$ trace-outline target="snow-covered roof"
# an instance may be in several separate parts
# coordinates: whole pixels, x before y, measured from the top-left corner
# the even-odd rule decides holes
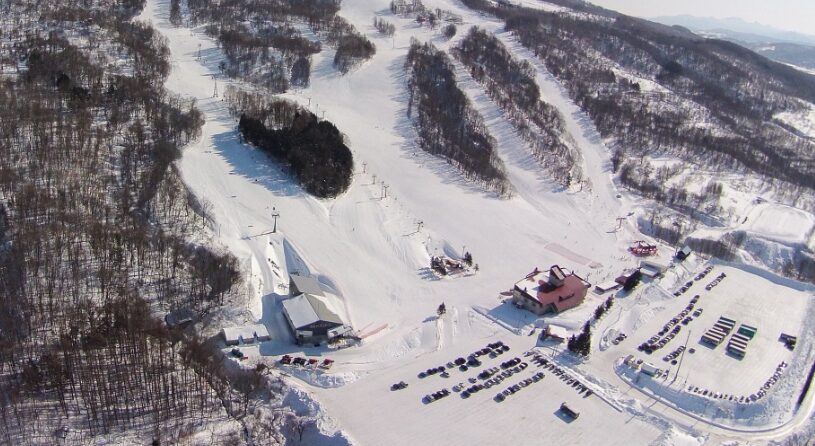
[[[668,266],[658,262],[651,260],[640,260],[640,268],[648,268],[656,271],[660,273],[665,272],[668,268]]]
[[[284,310],[295,329],[298,329],[319,321],[325,321],[340,324],[344,324],[343,319],[339,316],[340,312],[336,302],[332,299],[326,296],[318,296],[306,293],[304,293],[292,298],[283,301]]]
[[[643,275],[647,277],[651,277],[652,278],[657,276],[662,273],[659,269],[647,264],[641,264],[640,270]]]
[[[586,291],[591,285],[573,272],[566,274],[559,266],[553,265],[550,270],[542,271],[537,268],[515,284],[515,288],[527,298],[537,302],[544,306],[549,305],[554,305],[556,311],[560,312],[578,305],[583,302]],[[536,276],[543,275],[548,272],[548,280],[536,280]]]
[[[303,276],[292,274],[290,276],[291,283],[296,287],[297,293],[305,293],[317,296],[323,296],[324,293],[319,283],[314,277],[308,276]]]
[[[563,340],[567,339],[569,336],[569,332],[565,328],[558,326],[549,324],[546,328],[547,335],[551,337]]]
[[[227,342],[236,342],[242,338],[246,343],[254,342],[254,338],[256,337],[261,340],[268,339],[270,336],[266,326],[262,324],[247,324],[247,325],[231,327],[223,327],[222,332]]]
[[[620,284],[615,281],[608,281],[603,283],[596,285],[596,289],[601,291],[604,292],[615,289],[621,286]]]

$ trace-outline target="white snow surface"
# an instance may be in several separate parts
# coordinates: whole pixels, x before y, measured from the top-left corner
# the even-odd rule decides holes
[[[771,203],[762,203],[751,210],[747,217],[747,221],[741,226],[746,230],[760,235],[768,239],[788,244],[802,244],[812,247],[812,235],[815,228],[815,218],[812,214],[792,207]]]
[[[217,74],[221,53],[201,29],[173,28],[167,21],[168,1],[149,0],[140,18],[151,22],[168,40],[172,55],[172,72],[165,87],[195,100],[207,119],[200,139],[186,147],[179,166],[186,184],[212,207],[214,243],[224,245],[247,266],[252,299],[235,323],[258,322],[267,326],[274,340],[243,349],[253,361],[267,358],[271,365],[281,353],[336,360],[331,371],[307,371],[289,367],[279,369],[302,383],[288,400],[319,421],[307,444],[411,445],[416,444],[539,444],[552,437],[566,444],[700,444],[710,439],[682,414],[627,387],[614,371],[612,361],[568,364],[596,393],[587,399],[552,374],[501,403],[493,402],[494,388],[463,399],[456,394],[426,406],[420,400],[424,394],[461,382],[481,371],[453,372],[451,377],[418,379],[416,373],[465,355],[498,339],[514,349],[484,366],[497,364],[536,346],[538,328],[545,321],[576,333],[604,298],[590,293],[582,307],[542,320],[505,302],[500,294],[532,269],[558,264],[595,283],[613,279],[621,270],[637,263],[625,250],[632,241],[643,238],[628,220],[630,205],[612,185],[608,151],[596,130],[545,67],[503,30],[502,22],[472,12],[453,0],[428,0],[426,7],[451,10],[464,18],[457,36],[450,41],[407,18],[389,16],[387,0],[345,1],[340,13],[378,45],[374,58],[343,76],[332,67],[333,51],[327,47],[313,58],[311,87],[284,94],[334,123],[345,135],[354,155],[356,174],[348,191],[334,200],[320,200],[306,194],[265,154],[239,141],[235,121],[220,98],[213,97],[214,75],[220,92],[230,81]],[[572,142],[579,148],[590,184],[583,191],[559,189],[543,177],[499,109],[469,80],[461,84],[499,143],[498,149],[517,194],[503,201],[465,181],[450,165],[421,151],[407,116],[403,66],[411,37],[449,49],[473,23],[492,31],[517,55],[534,64],[543,99],[561,110]],[[350,323],[359,333],[374,333],[357,346],[341,350],[296,347],[281,312],[289,272],[315,275],[342,300]],[[633,333],[674,303],[669,293],[657,286],[631,297],[630,314],[613,329]],[[439,279],[428,271],[430,255],[457,255],[469,250],[480,270],[473,276]],[[779,230],[772,217],[757,215],[750,229],[782,238],[800,238],[805,222],[793,213],[785,213],[789,226]],[[387,15],[398,27],[394,38],[380,37],[371,25],[374,15]],[[660,284],[681,283],[696,268],[680,265]],[[570,422],[556,409],[565,401],[581,412],[580,419]],[[617,352],[597,334],[597,350],[615,358]],[[541,350],[567,364],[571,357],[547,346]],[[500,390],[537,370],[527,370],[499,386]],[[409,388],[391,393],[388,386],[404,379]],[[280,213],[276,233],[271,234],[273,205]],[[719,429],[717,440],[744,437]],[[442,301],[448,312],[439,319],[434,312]],[[672,249],[661,248],[661,261],[667,263]],[[387,198],[382,198],[383,182],[389,186]]]

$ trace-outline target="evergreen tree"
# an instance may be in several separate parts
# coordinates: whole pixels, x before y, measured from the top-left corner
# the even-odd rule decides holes
[[[627,279],[623,287],[624,291],[629,291],[636,287],[639,283],[641,279],[641,273],[638,269]]]

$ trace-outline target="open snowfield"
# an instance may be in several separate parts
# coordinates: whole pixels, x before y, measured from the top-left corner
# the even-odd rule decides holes
[[[815,227],[815,216],[807,212],[786,206],[769,203],[762,203],[751,210],[745,222],[742,227],[766,238],[788,244],[800,244],[812,246],[812,238]]]
[[[473,23],[495,32],[519,57],[530,57],[497,22],[473,13],[454,1],[428,1],[425,6],[454,10],[464,21],[452,42],[409,19],[391,16],[387,0],[344,2],[341,14],[377,44],[377,56],[343,77],[332,66],[333,51],[328,48],[314,57],[311,87],[285,94],[338,126],[354,153],[356,174],[348,192],[333,200],[318,200],[305,193],[263,153],[239,142],[235,121],[220,98],[212,96],[216,84],[221,93],[228,81],[217,74],[221,55],[214,42],[199,29],[174,28],[167,22],[168,1],[149,0],[142,16],[168,38],[174,64],[167,89],[195,99],[207,118],[200,139],[186,148],[180,164],[183,177],[197,196],[209,203],[216,223],[212,237],[244,262],[253,296],[247,308],[235,309],[230,325],[261,322],[269,328],[273,341],[241,349],[251,358],[246,363],[274,362],[283,353],[335,359],[331,373],[281,369],[302,382],[301,403],[320,415],[322,436],[314,435],[310,444],[408,445],[419,444],[540,444],[552,435],[568,444],[700,444],[707,437],[670,417],[678,416],[637,391],[603,388],[627,385],[614,371],[612,362],[650,335],[698,290],[676,298],[663,291],[617,305],[631,311],[623,317],[613,311],[600,323],[600,334],[614,319],[629,336],[625,343],[603,350],[578,369],[593,377],[597,394],[586,398],[550,374],[499,404],[491,399],[498,390],[484,390],[465,400],[454,394],[433,404],[422,404],[421,396],[459,382],[536,345],[535,317],[500,301],[500,294],[534,268],[559,264],[596,284],[637,263],[625,250],[631,241],[643,238],[626,219],[618,229],[617,217],[628,217],[629,205],[612,184],[607,150],[595,129],[541,64],[533,62],[544,99],[562,110],[571,139],[579,147],[591,185],[583,191],[557,189],[540,174],[500,111],[471,80],[461,85],[499,142],[498,148],[516,192],[511,200],[501,200],[467,183],[449,165],[418,150],[411,124],[406,117],[403,65],[411,36],[449,49]],[[720,313],[759,327],[759,337],[742,363],[701,346],[683,367],[682,380],[712,387],[754,388],[789,354],[776,339],[779,330],[804,335],[812,292],[790,292],[754,275],[728,267],[728,279],[699,302],[706,312],[690,325],[695,339]],[[288,296],[288,274],[294,271],[315,275],[345,303],[349,321],[359,332],[376,332],[359,346],[337,351],[321,347],[303,349],[294,344],[281,312],[281,301]],[[513,350],[472,372],[453,372],[451,378],[416,378],[419,371],[441,365],[500,338]],[[428,272],[430,255],[459,254],[470,250],[480,270],[474,276],[440,279]],[[603,298],[590,293],[584,306],[547,320],[577,332]],[[803,223],[778,228],[770,217],[757,216],[752,230],[799,237]],[[386,16],[398,26],[395,38],[380,37],[370,24],[374,16]],[[565,401],[582,413],[579,419],[569,423],[556,409]],[[736,366],[748,371],[743,382],[732,383],[719,374]],[[758,317],[781,308],[795,313],[783,318]],[[272,206],[280,213],[276,233],[270,235]],[[404,379],[409,388],[391,393],[390,385]],[[434,309],[444,301],[448,313],[438,320]],[[673,250],[662,248],[664,262]],[[388,187],[388,198],[383,198],[383,181]],[[604,395],[617,394],[610,404]],[[531,375],[533,366],[519,376]]]

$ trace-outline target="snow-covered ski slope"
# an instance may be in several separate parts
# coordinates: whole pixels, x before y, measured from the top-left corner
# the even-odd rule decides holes
[[[536,62],[494,19],[471,12],[455,0],[426,1],[426,7],[452,10],[464,18],[456,37],[448,41],[436,30],[390,14],[388,0],[345,1],[340,13],[377,44],[377,53],[372,59],[343,77],[332,67],[333,51],[327,48],[315,56],[310,87],[284,94],[338,126],[354,153],[355,175],[349,191],[332,201],[311,198],[265,155],[239,141],[235,120],[213,90],[223,92],[229,81],[217,73],[222,54],[201,29],[173,28],[168,22],[169,1],[149,0],[140,19],[150,21],[168,39],[174,65],[166,88],[196,101],[206,118],[200,139],[186,148],[180,166],[185,181],[199,198],[212,205],[215,243],[224,245],[245,264],[254,298],[233,324],[260,321],[268,326],[274,340],[251,352],[254,362],[291,352],[329,356],[337,361],[330,375],[297,374],[333,420],[323,417],[322,430],[343,430],[343,434],[312,439],[323,444],[416,444],[539,444],[551,435],[571,444],[698,444],[706,439],[686,419],[682,430],[661,418],[662,408],[633,390],[629,396],[622,381],[614,382],[627,396],[614,403],[604,403],[602,385],[594,386],[599,396],[586,399],[552,375],[499,405],[491,399],[497,390],[488,390],[463,401],[456,394],[430,406],[420,403],[420,396],[464,380],[475,373],[459,373],[448,379],[416,380],[417,372],[465,355],[497,338],[514,347],[493,366],[534,346],[536,336],[529,336],[535,318],[499,301],[499,294],[536,267],[558,264],[595,283],[606,281],[634,263],[624,249],[640,237],[625,218],[629,215],[628,205],[612,184],[607,150],[593,126],[541,64],[535,64],[543,99],[561,109],[570,137],[579,149],[590,184],[582,190],[561,190],[548,182],[498,109],[473,81],[462,76],[462,87],[493,133],[516,193],[511,199],[502,200],[468,183],[446,163],[419,150],[407,115],[403,65],[411,37],[448,49],[474,24],[494,32],[517,56]],[[336,352],[295,347],[281,313],[281,299],[286,297],[289,272],[315,274],[345,302],[351,325],[363,332],[386,327],[357,347]],[[428,271],[430,255],[463,253],[471,251],[480,271],[474,276],[439,280]],[[578,330],[602,299],[590,294],[585,305],[558,318],[559,325]],[[395,38],[381,37],[371,25],[374,16],[381,16],[398,25]],[[571,424],[556,411],[565,400],[584,414]],[[389,392],[389,385],[404,379],[412,385],[399,393]],[[280,214],[276,233],[271,234],[273,206]],[[443,301],[448,313],[437,321],[434,310]],[[663,259],[673,252],[663,248]]]

